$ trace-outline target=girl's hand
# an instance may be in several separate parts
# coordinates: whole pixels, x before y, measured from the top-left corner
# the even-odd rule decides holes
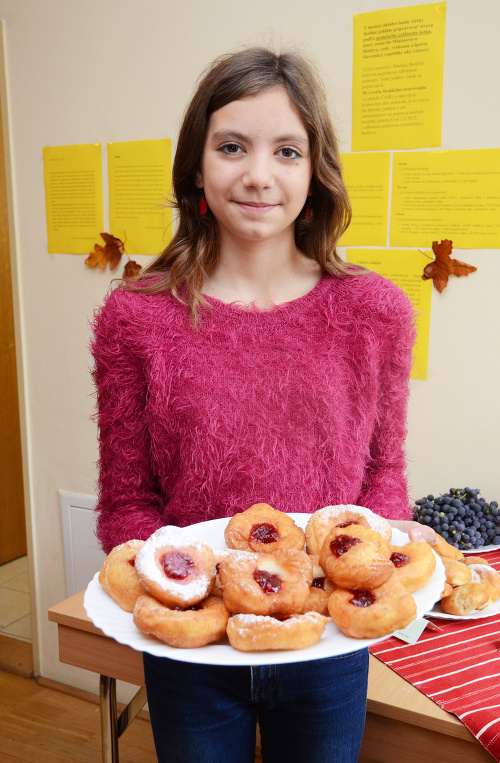
[[[425,525],[413,521],[389,520],[390,525],[409,535],[410,541],[417,542],[427,542],[431,543],[435,540],[436,535],[433,529]]]

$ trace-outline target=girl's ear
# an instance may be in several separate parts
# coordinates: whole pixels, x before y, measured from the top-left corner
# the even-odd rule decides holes
[[[201,171],[198,170],[195,175],[195,183],[196,187],[202,189],[203,187],[203,179]]]

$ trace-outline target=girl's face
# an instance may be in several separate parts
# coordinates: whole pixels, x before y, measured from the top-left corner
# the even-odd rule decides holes
[[[234,101],[214,112],[210,117],[200,170],[196,177],[196,185],[203,190],[210,209],[218,221],[222,245],[227,241],[266,241],[270,240],[294,242],[294,223],[304,205],[311,186],[312,173],[308,135],[297,110],[283,87],[274,87],[252,97]]]

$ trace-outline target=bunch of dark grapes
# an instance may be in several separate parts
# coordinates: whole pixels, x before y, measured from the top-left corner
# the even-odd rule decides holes
[[[452,545],[461,550],[472,550],[487,545],[500,545],[500,510],[496,501],[487,502],[480,494],[480,490],[467,487],[461,489],[450,488],[449,492],[436,497],[431,494],[415,501],[414,520],[430,526]]]

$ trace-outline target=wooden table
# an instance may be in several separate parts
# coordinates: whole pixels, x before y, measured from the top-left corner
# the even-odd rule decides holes
[[[377,659],[370,655],[370,668],[366,725],[359,763],[418,763],[429,756],[438,762],[468,763],[491,763],[492,757],[456,717],[446,712]],[[142,654],[105,636],[88,618],[83,607],[83,591],[49,609],[49,619],[58,624],[59,658],[61,662],[100,674],[102,757],[103,763],[115,763],[119,760],[118,739],[146,702],[142,661]],[[124,711],[118,717],[116,703],[116,679],[141,687]]]

